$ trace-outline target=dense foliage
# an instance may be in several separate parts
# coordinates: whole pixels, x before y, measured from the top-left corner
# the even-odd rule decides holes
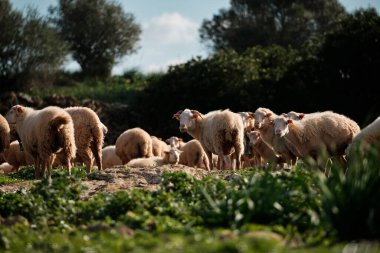
[[[29,9],[25,15],[21,11],[12,10],[12,6],[8,0],[0,0],[0,91],[9,90],[18,90],[30,86],[33,80],[37,83],[39,81],[47,82],[63,63],[67,50],[66,46],[59,36],[56,30],[51,27],[46,19],[38,15],[36,10]]]
[[[241,53],[251,47],[259,45],[266,46],[274,44],[299,48],[309,39],[315,36],[321,35],[331,30],[339,19],[345,16],[346,13],[342,5],[336,0],[301,0],[284,1],[238,0],[231,0],[231,6],[227,9],[223,9],[210,20],[204,20],[200,30],[200,36],[202,41],[210,45],[214,50],[227,49],[233,49]]]
[[[111,1],[103,0],[74,0],[60,0],[58,7],[51,9],[53,15],[52,19],[63,38],[70,44],[70,48],[74,59],[78,62],[81,67],[83,74],[87,76],[108,77],[110,76],[112,68],[116,61],[127,54],[134,52],[136,48],[136,43],[139,39],[141,31],[132,14],[124,12],[120,4]]]

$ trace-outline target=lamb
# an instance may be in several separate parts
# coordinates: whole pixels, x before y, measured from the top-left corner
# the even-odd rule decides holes
[[[170,164],[173,165],[178,164],[181,151],[175,148],[172,148],[168,151],[163,152],[165,153],[164,157],[159,157],[155,156],[147,158],[136,158],[129,161],[126,165],[132,167],[152,167],[161,166],[166,164]]]
[[[5,162],[1,164],[0,165],[0,173],[6,174],[5,175],[15,171],[15,168],[13,166],[6,162]]]
[[[356,147],[358,144],[360,153],[364,155],[368,152],[371,147],[375,145],[379,145],[380,141],[380,117],[379,117],[359,132],[352,141],[352,142],[347,148],[345,152],[349,158],[350,157],[352,156],[354,151],[353,147]]]
[[[152,142],[152,152],[154,156],[158,156],[163,157],[165,156],[165,151],[168,151],[170,148],[170,146],[169,146],[159,138],[158,138],[155,136],[151,136]]]
[[[123,164],[127,163],[131,160],[135,158],[148,157],[153,157],[152,148],[152,140],[150,136],[147,132],[140,128],[132,128],[122,133],[117,139],[115,145],[115,149],[116,153],[121,159]]]
[[[112,146],[108,146],[102,149],[102,167],[103,169],[110,168],[117,165],[121,165],[123,164],[121,160],[116,154],[115,150],[115,146],[114,145]]]
[[[16,130],[22,142],[24,149],[34,158],[35,174],[35,178],[40,179],[40,165],[42,165],[42,175],[45,175],[46,168],[47,166],[47,177],[50,184],[51,180],[51,167],[55,157],[58,152],[62,152],[64,155],[64,160],[70,174],[71,176],[71,165],[70,161],[75,157],[76,150],[74,134],[74,125],[71,117],[66,111],[59,107],[51,106],[45,108],[41,110],[35,110],[25,106],[17,105],[12,107],[5,117],[10,124],[16,124]]]
[[[16,171],[18,171],[20,166],[24,166],[31,165],[34,163],[33,158],[30,154],[26,152],[21,150],[20,145],[18,141],[13,141],[10,145],[9,149],[5,150],[3,153],[4,158],[8,164],[12,165]]]
[[[164,141],[171,146],[169,147],[176,147],[177,149],[181,149],[186,143],[185,141],[184,143],[182,138],[175,137],[177,136],[173,136],[169,138]]]
[[[243,122],[244,132],[247,133],[253,130],[254,128],[255,121],[254,118],[254,113],[250,112],[239,112],[238,114],[240,115]]]
[[[75,142],[77,149],[76,157],[76,161],[85,163],[87,173],[90,173],[93,163],[93,159],[94,157],[99,170],[102,170],[102,148],[104,140],[104,133],[108,131],[107,127],[101,122],[98,116],[92,109],[85,107],[69,107],[64,109],[65,111],[69,113],[72,118],[74,126],[75,134]]]
[[[8,123],[6,119],[1,115],[0,116],[0,152],[2,152],[6,149],[9,148],[10,142],[10,128]]]
[[[209,160],[200,143],[198,140],[191,140],[184,145],[181,150],[182,151],[179,157],[179,164],[187,165],[188,166],[193,167],[204,168],[208,170],[209,172],[210,168],[210,165]]]
[[[312,162],[317,162],[317,165],[323,157],[323,155],[336,156],[341,162],[345,162],[344,154],[347,147],[352,141],[355,136],[359,133],[360,129],[357,123],[345,116],[329,111],[325,112],[322,112],[312,117],[307,117],[300,121],[294,121],[283,116],[279,116],[274,120],[275,134],[279,137],[284,139],[285,144],[293,154],[301,158],[303,161],[308,163],[310,157]]]
[[[180,131],[189,133],[195,139],[199,140],[210,161],[212,160],[212,153],[219,155],[219,169],[225,169],[225,164],[223,158],[224,155],[229,155],[235,151],[236,165],[237,169],[239,169],[241,165],[241,156],[244,150],[244,130],[242,121],[238,115],[228,110],[221,111],[221,110],[211,112],[203,116],[199,111],[186,109],[185,110],[176,112],[173,117],[180,121]],[[213,169],[212,162],[210,168]]]
[[[246,134],[248,135],[250,142],[251,146],[253,150],[257,155],[257,159],[256,159],[258,168],[259,167],[264,167],[263,163],[262,163],[264,160],[264,164],[268,162],[274,162],[274,164],[281,163],[285,162],[284,161],[281,157],[277,155],[273,149],[267,143],[262,140],[261,135],[259,131],[252,131]]]

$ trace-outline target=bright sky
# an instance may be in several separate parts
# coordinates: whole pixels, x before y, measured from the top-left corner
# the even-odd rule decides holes
[[[126,70],[132,68],[137,68],[144,72],[165,71],[169,65],[173,65],[185,62],[193,57],[198,56],[206,57],[208,52],[204,45],[200,43],[198,30],[201,24],[204,19],[210,19],[222,8],[228,8],[230,0],[182,0],[178,1],[170,0],[120,0],[125,11],[133,14],[142,28],[141,38],[139,42],[139,49],[136,54],[127,56],[118,63],[113,69],[113,74],[121,74]],[[23,10],[29,5],[38,9],[41,14],[45,15],[49,6],[58,4],[58,0],[10,0],[14,7]],[[349,11],[362,7],[366,8],[370,6],[374,7],[380,12],[380,0],[339,0],[345,7]],[[73,61],[69,61],[66,65],[66,69],[73,70],[78,69],[79,65]]]

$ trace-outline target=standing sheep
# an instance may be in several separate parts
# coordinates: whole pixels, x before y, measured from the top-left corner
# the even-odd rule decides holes
[[[380,117],[379,117],[359,132],[352,141],[352,142],[347,148],[346,153],[348,157],[352,157],[354,150],[352,149],[358,145],[359,145],[359,149],[360,153],[361,154],[365,155],[370,149],[372,147],[380,144]]]
[[[181,150],[182,151],[179,158],[179,164],[187,165],[188,166],[192,167],[205,168],[205,169],[210,170],[210,165],[209,160],[202,146],[198,140],[191,140],[184,145]]]
[[[294,121],[283,116],[279,116],[274,120],[275,130],[275,134],[279,137],[284,139],[286,145],[294,154],[307,162],[310,157],[318,164],[324,153],[326,153],[330,156],[336,156],[343,162],[345,161],[344,156],[345,150],[352,140],[358,133],[360,129],[356,122],[342,115],[328,111],[329,112],[322,112],[312,117],[306,117],[305,119],[298,121]]]
[[[103,169],[110,168],[117,165],[121,165],[123,164],[121,160],[116,154],[115,150],[115,146],[108,146],[102,149],[102,167]]]
[[[244,133],[243,124],[240,116],[228,110],[220,111],[214,111],[204,115],[197,111],[186,109],[185,110],[177,112],[173,117],[180,121],[180,131],[189,133],[195,139],[199,140],[207,155],[210,162],[212,159],[212,153],[218,154],[219,158],[218,164],[219,169],[225,169],[224,159],[222,159],[224,155],[229,155],[235,151],[236,165],[237,169],[240,169],[241,163],[241,156],[244,150]],[[213,166],[211,162],[211,170]]]
[[[35,168],[35,178],[40,179],[40,165],[42,165],[42,175],[45,175],[46,168],[47,166],[47,176],[50,183],[51,181],[51,167],[56,154],[61,151],[64,155],[64,160],[70,175],[71,173],[71,161],[75,156],[76,151],[73,122],[71,116],[61,108],[53,106],[47,107],[41,110],[35,110],[25,106],[17,105],[12,107],[5,117],[10,124],[16,124],[16,129],[25,151],[33,156]]]
[[[10,142],[10,128],[8,123],[6,119],[1,115],[0,116],[0,152],[2,152],[6,149],[9,148]]]
[[[117,139],[115,145],[116,154],[118,155],[124,164],[128,163],[131,159],[145,157],[149,157],[153,156],[152,149],[152,140],[150,136],[147,132],[140,128],[132,128],[122,133]]]
[[[102,168],[102,148],[104,140],[104,132],[107,132],[108,130],[101,122],[98,116],[92,109],[85,107],[69,107],[64,109],[72,118],[74,126],[75,142],[77,148],[76,157],[76,161],[82,162],[85,164],[87,173],[90,173],[93,163],[93,159],[94,157],[99,170],[103,169]]]
[[[130,160],[127,164],[127,166],[136,167],[152,167],[161,166],[166,164],[170,164],[175,165],[173,164],[178,164],[181,151],[175,148],[172,148],[168,151],[163,152],[165,153],[164,157],[159,157],[155,156],[146,158],[137,158]]]
[[[33,165],[34,161],[33,162],[33,157],[28,153],[24,151],[21,150],[20,145],[18,141],[13,141],[10,145],[9,149],[5,150],[3,153],[4,158],[9,164],[13,166],[16,171],[18,171],[19,167],[22,166]]]

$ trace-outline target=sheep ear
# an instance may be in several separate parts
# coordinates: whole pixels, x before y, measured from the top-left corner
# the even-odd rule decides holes
[[[193,117],[194,119],[200,117],[202,118],[201,113],[199,111],[195,110],[191,110],[191,111],[193,115]]]
[[[21,105],[17,105],[15,106],[16,112],[20,113],[23,112],[23,107]]]
[[[178,138],[179,141],[182,142],[183,142],[183,139],[182,138]]]
[[[305,114],[299,114],[298,117],[299,119],[303,119],[305,116]]]
[[[287,122],[287,124],[289,124],[293,123],[293,120],[292,119],[288,119]]]
[[[272,113],[267,113],[265,116],[265,117],[270,118],[272,115]]]
[[[182,110],[178,111],[178,112],[174,114],[172,118],[175,119],[180,120],[180,116],[183,111],[184,110]]]

